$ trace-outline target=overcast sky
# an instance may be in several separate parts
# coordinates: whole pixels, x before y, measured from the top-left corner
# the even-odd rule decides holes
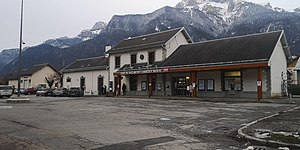
[[[108,22],[113,15],[136,14],[143,14],[151,12],[164,6],[174,6],[182,0],[24,0],[24,27],[23,38],[26,43],[26,46],[31,46],[39,44],[48,39],[66,36],[74,37],[81,31],[92,27],[96,21],[101,21]],[[21,0],[0,0],[0,50],[18,47],[19,40],[20,12],[20,6]],[[287,10],[292,10],[297,7],[300,7],[300,0],[247,0],[259,3],[265,3],[270,1],[273,6],[278,6],[286,9]]]

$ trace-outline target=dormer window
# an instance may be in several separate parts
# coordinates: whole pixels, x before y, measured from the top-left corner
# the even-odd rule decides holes
[[[148,55],[148,61],[150,65],[154,63],[155,61],[155,52],[149,52]]]
[[[135,54],[131,54],[131,65],[132,65],[136,64],[137,60],[137,55]]]

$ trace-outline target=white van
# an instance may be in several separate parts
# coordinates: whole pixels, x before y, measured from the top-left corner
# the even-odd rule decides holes
[[[13,93],[13,89],[12,86],[6,85],[0,85],[0,98],[5,97],[11,98],[9,97],[11,97]]]

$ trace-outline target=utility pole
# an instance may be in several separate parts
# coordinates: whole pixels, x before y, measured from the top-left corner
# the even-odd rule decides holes
[[[20,84],[21,78],[21,58],[22,48],[23,40],[22,36],[23,32],[23,0],[21,0],[21,15],[20,30],[20,41],[19,45],[20,43],[18,60],[19,61],[18,64],[18,92],[17,96],[20,97],[20,86],[21,82]]]

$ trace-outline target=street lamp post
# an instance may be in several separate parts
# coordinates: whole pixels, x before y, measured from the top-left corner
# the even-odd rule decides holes
[[[21,59],[22,47],[23,41],[22,37],[23,31],[23,0],[21,0],[21,15],[20,30],[20,41],[19,45],[20,43],[18,60],[19,61],[18,64],[18,95],[16,96],[20,97],[20,89],[21,73]]]

